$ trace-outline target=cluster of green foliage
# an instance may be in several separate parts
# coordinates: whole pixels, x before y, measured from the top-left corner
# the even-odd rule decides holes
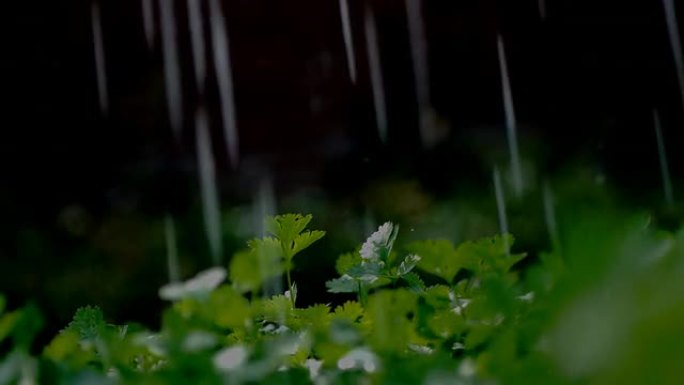
[[[248,242],[247,249],[234,255],[228,268],[214,267],[185,282],[172,283],[161,288],[158,294],[172,304],[163,313],[161,330],[151,331],[139,325],[111,325],[97,306],[78,309],[71,323],[38,352],[33,341],[42,326],[40,312],[32,305],[8,312],[0,295],[0,342],[4,347],[0,370],[0,384],[519,384],[678,384],[681,380],[684,337],[684,232],[672,233],[656,230],[644,217],[606,214],[582,217],[566,227],[554,250],[531,257],[510,252],[515,239],[508,234],[455,245],[447,240],[426,240],[395,246],[400,228],[390,222],[381,226],[357,250],[340,256],[335,267],[340,276],[327,281],[327,291],[357,298],[337,305],[321,304],[298,307],[297,288],[290,275],[301,252],[324,236],[324,232],[306,230],[312,217],[288,214],[268,219],[269,236]],[[266,295],[265,283],[286,276],[288,287],[284,294]]]

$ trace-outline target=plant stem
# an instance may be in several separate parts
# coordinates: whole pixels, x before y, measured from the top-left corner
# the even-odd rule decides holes
[[[358,296],[358,301],[362,304],[360,305],[364,306],[362,298],[362,288],[361,281],[357,281],[358,287],[358,292],[357,290]]]
[[[292,283],[291,278],[290,269],[289,266],[286,270],[287,281],[290,300],[292,305],[293,310],[295,307],[295,303],[294,294],[292,288]]]
[[[359,280],[359,299],[362,306],[362,307],[366,308],[368,299],[368,293],[366,288]]]

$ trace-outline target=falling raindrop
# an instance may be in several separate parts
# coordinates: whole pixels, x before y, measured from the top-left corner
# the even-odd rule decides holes
[[[439,139],[441,135],[434,129],[433,120],[433,114],[430,103],[429,75],[427,57],[427,46],[425,34],[425,28],[421,12],[421,0],[406,0],[407,16],[409,34],[413,64],[416,95],[419,110],[420,132],[422,144],[427,147],[433,146]]]
[[[410,41],[412,53],[412,58],[414,66],[417,98],[420,105],[423,106],[429,104],[429,88],[426,41],[424,29],[424,25],[421,13],[421,4],[420,0],[406,0],[408,24],[410,37]]]
[[[660,118],[658,111],[654,109],[653,111],[654,127],[656,136],[661,174],[666,205],[670,207],[674,204],[673,191],[669,169],[669,168],[664,140],[662,134],[662,130]]]
[[[271,178],[266,176],[261,179],[258,187],[257,196],[257,200],[255,203],[254,215],[255,223],[259,226],[257,226],[259,233],[262,237],[267,235],[267,230],[265,226],[264,220],[266,217],[275,215],[276,211],[276,202],[273,184]]]
[[[225,139],[230,163],[233,168],[236,168],[239,160],[239,141],[237,127],[232,73],[229,44],[223,11],[218,0],[209,0],[210,20],[212,35],[214,64],[218,80],[219,93]]]
[[[538,0],[538,8],[540,16],[542,20],[546,20],[547,15],[547,11],[546,0]]]
[[[682,55],[682,48],[677,19],[675,7],[672,0],[663,0],[668,31],[669,36],[677,73],[679,84],[681,100],[684,109],[684,59]]]
[[[94,47],[94,52],[96,68],[96,72],[98,92],[98,97],[100,109],[103,115],[108,114],[108,92],[106,72],[106,67],[101,18],[100,8],[98,2],[94,2],[91,7],[92,28]]]
[[[169,281],[172,283],[180,281],[180,273],[178,257],[178,251],[177,246],[175,225],[173,217],[169,214],[167,214],[164,219],[164,223],[165,239],[167,255],[167,262]]]
[[[497,207],[497,211],[499,223],[499,228],[500,234],[505,235],[509,233],[506,205],[504,193],[499,170],[495,166],[493,173],[493,178],[495,191],[495,195]],[[505,247],[508,253],[509,246],[507,243]]]
[[[206,74],[205,38],[202,17],[201,4],[200,0],[187,0],[189,23],[189,27],[191,35],[191,44],[195,77],[197,86],[200,93],[203,93]]]
[[[142,9],[143,23],[146,40],[148,47],[151,50],[154,46],[154,21],[153,4],[153,0],[142,0]]]
[[[386,105],[383,80],[381,69],[381,61],[378,47],[377,32],[373,13],[371,8],[367,5],[364,23],[365,31],[367,52],[369,64],[371,81],[375,111],[376,121],[379,137],[383,142],[387,142],[387,126]]]
[[[361,235],[362,237],[366,237],[370,234],[374,233],[377,228],[377,225],[373,214],[370,208],[366,207],[364,212],[363,219],[363,227],[362,225],[363,232]]]
[[[514,191],[518,196],[522,193],[523,185],[521,165],[517,137],[517,126],[513,100],[505,52],[504,43],[501,35],[498,35],[497,41],[499,62],[500,66],[500,73],[502,84],[502,89],[506,123],[507,137],[511,159],[511,168]]]
[[[543,200],[544,216],[548,234],[552,243],[553,248],[557,250],[560,244],[557,226],[555,207],[555,199],[551,188],[549,184],[545,183],[543,187]]]
[[[215,167],[207,114],[203,109],[199,109],[196,115],[196,130],[197,152],[200,182],[201,197],[205,227],[206,232],[209,245],[214,264],[219,266],[222,254],[220,205],[218,195]]]
[[[356,61],[354,51],[349,11],[348,0],[339,0],[340,13],[342,24],[342,29],[349,74],[352,82],[355,83],[357,78]]]
[[[163,55],[165,82],[168,112],[172,129],[177,138],[180,137],[181,126],[183,118],[182,107],[182,101],[181,78],[177,45],[177,35],[173,5],[174,1],[164,0],[159,0],[161,20],[162,49]]]
[[[271,177],[267,175],[262,177],[257,188],[253,211],[254,218],[254,222],[257,226],[258,234],[263,237],[268,235],[268,231],[266,227],[265,219],[276,214],[276,200],[273,183]],[[269,297],[275,294],[279,294],[283,292],[283,286],[281,280],[271,280],[269,274],[269,267],[265,266],[260,266],[261,270],[260,273],[263,278],[263,293],[264,297]]]

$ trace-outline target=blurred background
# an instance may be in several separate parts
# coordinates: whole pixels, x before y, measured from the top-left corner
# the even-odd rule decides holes
[[[313,213],[312,228],[327,230],[328,235],[294,271],[304,303],[325,298],[324,281],[334,274],[331,261],[352,249],[386,219],[399,222],[404,240],[441,237],[458,241],[508,230],[517,236],[522,251],[548,247],[543,199],[551,195],[586,204],[621,204],[650,209],[665,226],[678,222],[677,194],[681,191],[684,155],[677,148],[684,138],[681,35],[677,23],[684,11],[670,0],[517,0],[404,0],[148,0],[52,1],[37,0],[3,3],[4,42],[0,58],[3,134],[0,147],[0,289],[15,307],[29,299],[37,300],[55,328],[64,324],[78,305],[97,304],[119,323],[132,318],[155,326],[161,305],[156,289],[168,281],[167,254],[178,255],[181,279],[216,263],[224,263],[252,237],[263,235],[263,215],[288,212]],[[498,207],[493,175],[500,175]],[[499,214],[502,202],[508,216],[504,227]]]

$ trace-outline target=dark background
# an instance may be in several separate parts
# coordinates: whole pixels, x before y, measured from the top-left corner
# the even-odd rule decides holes
[[[184,218],[185,247],[207,257],[197,210],[197,186],[192,115],[200,103],[209,109],[224,208],[251,202],[260,179],[270,175],[279,197],[302,188],[314,189],[334,201],[356,196],[377,179],[389,176],[414,179],[430,194],[443,198],[465,185],[489,190],[492,164],[507,161],[503,109],[496,46],[497,32],[504,36],[523,153],[541,175],[551,175],[573,162],[590,162],[628,196],[639,197],[659,190],[660,180],[651,109],[659,109],[675,185],[682,174],[683,155],[677,146],[684,138],[684,118],[661,0],[547,0],[548,18],[541,20],[536,0],[423,0],[423,12],[426,28],[432,104],[440,124],[449,128],[449,136],[432,150],[420,146],[410,48],[403,0],[349,1],[359,77],[356,85],[349,82],[337,0],[222,0],[230,40],[242,163],[233,171],[223,150],[215,77],[209,56],[209,88],[200,96],[194,83],[185,1],[174,1],[177,19],[186,117],[180,141],[173,138],[167,116],[159,33],[152,52],[146,46],[139,0],[102,0],[101,8],[110,104],[107,116],[99,111],[89,1],[38,1],[2,4],[3,33],[0,60],[2,138],[0,142],[0,286],[14,304],[36,297],[50,316],[62,321],[78,303],[102,302],[114,317],[131,318],[136,307],[159,308],[155,290],[164,280],[164,269],[152,270],[150,266],[163,261],[163,240],[152,231],[166,212]],[[381,144],[376,132],[363,31],[363,9],[368,3],[376,14],[389,121],[389,141]],[[188,272],[203,267],[201,261],[187,266]],[[203,1],[206,32],[208,7]],[[156,27],[159,22],[158,4],[155,0]],[[154,323],[152,314],[138,317]],[[134,288],[122,294],[120,286]]]

